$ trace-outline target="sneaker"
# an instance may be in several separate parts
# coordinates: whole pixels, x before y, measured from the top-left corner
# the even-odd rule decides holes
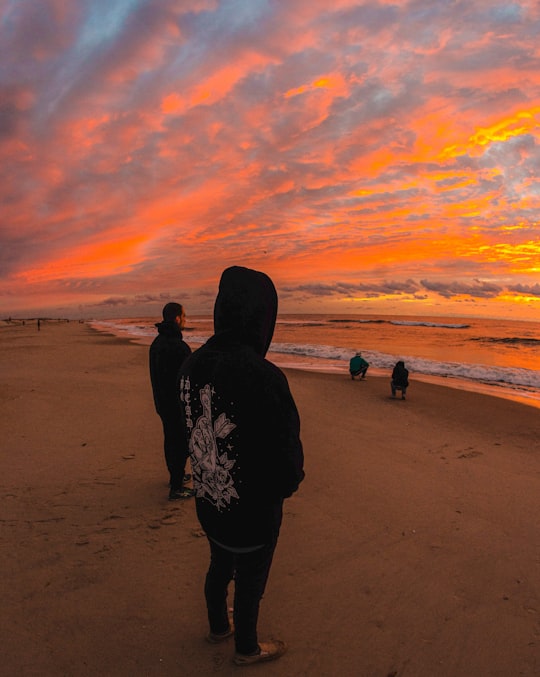
[[[195,490],[185,487],[178,489],[171,489],[169,493],[169,500],[178,500],[192,498],[195,494]]]
[[[192,475],[189,473],[185,473],[183,477],[183,484],[185,484],[189,482],[192,478]],[[169,481],[168,486],[171,487],[171,481]]]
[[[280,640],[269,640],[268,642],[259,642],[259,649],[258,653],[247,655],[236,652],[232,661],[239,666],[249,665],[261,662],[265,662],[275,660],[279,658],[286,652],[287,648],[286,644]]]
[[[229,629],[226,632],[218,634],[211,631],[207,634],[206,639],[209,643],[213,644],[217,644],[222,642],[228,639],[234,635],[234,627],[231,625]]]

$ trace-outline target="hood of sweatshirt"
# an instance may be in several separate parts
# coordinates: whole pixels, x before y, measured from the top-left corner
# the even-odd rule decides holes
[[[226,337],[252,347],[262,356],[266,355],[272,339],[276,323],[278,303],[277,292],[271,279],[264,273],[243,267],[233,266],[223,272],[220,280],[219,289],[214,308],[214,328],[216,337]]]
[[[155,324],[155,325],[160,335],[175,337],[182,339],[183,337],[182,331],[177,323],[173,321],[163,321]]]

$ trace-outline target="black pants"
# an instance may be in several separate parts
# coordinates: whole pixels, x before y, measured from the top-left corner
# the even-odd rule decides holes
[[[179,413],[168,415],[159,414],[162,421],[164,438],[164,451],[166,463],[169,472],[171,489],[181,489],[183,485],[183,480],[185,472],[185,467],[188,455],[188,447],[184,429],[181,423]]]
[[[408,386],[396,383],[397,382],[392,381],[391,384],[392,395],[395,396],[396,392],[396,390],[401,390],[403,399],[406,395],[406,391]]]
[[[263,595],[268,577],[277,540],[277,533],[275,539],[270,543],[252,552],[239,554],[230,552],[209,539],[211,558],[205,584],[205,592],[210,630],[218,635],[230,629],[227,608],[227,589],[230,582],[234,577],[235,584],[233,620],[235,627],[235,641],[236,651],[243,654],[251,654],[256,652],[258,648],[257,625],[260,601]]]

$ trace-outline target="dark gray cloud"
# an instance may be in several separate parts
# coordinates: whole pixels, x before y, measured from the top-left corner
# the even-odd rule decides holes
[[[514,285],[509,285],[508,288],[509,291],[522,295],[529,296],[527,295],[540,297],[540,283],[537,283],[533,285],[518,284]]]
[[[393,295],[414,294],[422,288],[413,280],[410,279],[405,281],[386,281],[378,284],[352,283],[338,282],[331,284],[314,283],[283,287],[282,290],[289,293],[304,293],[314,296],[329,296],[352,297],[360,294],[380,296],[383,295]]]
[[[490,299],[495,298],[507,290],[521,294],[540,296],[540,285],[521,285],[505,286],[477,280],[472,280],[468,282],[458,281],[432,281],[423,279],[419,281],[409,279],[403,282],[387,281],[376,284],[352,283],[341,283],[325,284],[315,283],[284,287],[280,290],[292,295],[301,293],[313,297],[346,297],[364,296],[371,298],[393,296],[397,297],[406,295],[417,299],[428,298],[423,290],[434,293],[439,296],[447,299],[466,296],[475,299]]]
[[[492,298],[496,297],[503,291],[503,287],[495,284],[481,281],[465,282],[458,281],[450,282],[429,281],[424,279],[420,283],[426,290],[435,292],[445,298],[449,298],[466,295],[476,298]]]

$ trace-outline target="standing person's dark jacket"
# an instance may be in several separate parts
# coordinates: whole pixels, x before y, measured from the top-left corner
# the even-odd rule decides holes
[[[183,340],[182,331],[174,321],[163,321],[155,325],[158,331],[158,335],[151,345],[149,353],[149,363],[154,402],[157,413],[163,417],[178,416],[178,404],[177,381],[179,369],[191,352],[190,347]]]
[[[273,334],[277,313],[277,295],[271,280],[263,273],[240,267],[232,267],[223,272],[214,311],[215,334],[185,362],[181,369],[180,394],[189,443],[198,518],[207,536],[225,547],[240,548],[259,546],[272,540],[279,532],[283,499],[295,492],[304,476],[299,416],[285,376],[280,369],[265,359]]]

